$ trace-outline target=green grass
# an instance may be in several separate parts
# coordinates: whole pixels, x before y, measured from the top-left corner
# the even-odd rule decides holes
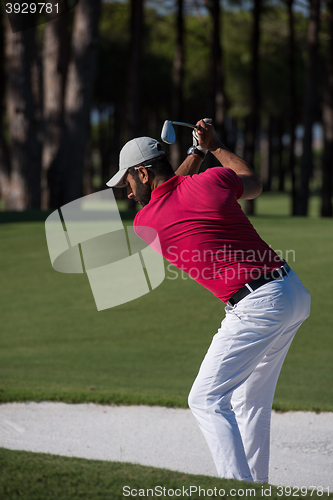
[[[79,403],[83,401],[123,404],[157,404],[169,406],[187,406],[187,395],[206,350],[224,315],[223,304],[190,279],[165,280],[154,292],[127,304],[98,313],[86,276],[62,274],[53,271],[48,256],[43,222],[12,222],[23,218],[11,215],[11,221],[0,225],[1,284],[0,291],[1,315],[0,346],[0,402],[20,400],[55,400]],[[331,375],[333,313],[331,307],[331,256],[333,248],[333,221],[313,218],[287,218],[286,197],[265,195],[258,199],[257,212],[262,215],[251,220],[263,238],[284,257],[289,249],[289,263],[312,293],[312,313],[296,336],[281,372],[274,401],[274,408],[281,410],[300,410],[333,411],[333,390]],[[138,490],[160,486],[170,489],[195,486],[207,489],[223,488],[230,497],[231,488],[238,492],[234,498],[246,497],[243,490],[255,488],[255,497],[264,498],[261,487],[241,482],[185,474],[131,464],[96,461],[0,449],[0,500],[34,500],[117,499],[124,498],[122,488],[126,485]],[[269,499],[288,498],[273,487]],[[315,492],[301,498],[318,498]],[[38,221],[41,214],[33,214],[33,220]],[[6,214],[2,214],[1,222],[6,221]],[[191,498],[199,498],[196,493]]]
[[[98,312],[86,276],[56,273],[51,266],[46,245],[43,223],[2,224],[0,246],[2,264],[0,357],[0,401],[50,399],[76,402],[91,401],[103,403],[139,403],[186,406],[188,393],[203,357],[224,315],[224,305],[191,279],[166,280],[153,292],[134,301],[112,309]],[[331,306],[331,254],[333,246],[333,224],[332,220],[276,217],[257,217],[252,220],[263,238],[283,255],[290,249],[289,262],[312,294],[312,314],[297,334],[282,370],[273,406],[281,410],[333,410],[333,389],[331,375],[333,313]]]
[[[0,500],[74,500],[78,499],[91,500],[112,500],[141,497],[145,494],[145,498],[191,498],[192,500],[202,498],[224,498],[228,496],[236,499],[241,498],[268,498],[275,500],[288,497],[289,489],[283,490],[272,486],[249,483],[181,473],[133,464],[63,457],[38,453],[31,453],[7,450],[0,448]],[[292,488],[290,493],[297,493],[299,498],[327,498],[328,494],[321,495],[316,491],[307,493],[303,490],[304,496]],[[208,496],[202,495],[204,489]],[[132,492],[132,496],[128,496],[127,492]],[[201,490],[199,496],[199,486]]]
[[[275,192],[263,192],[255,201],[255,215],[276,216],[290,216],[292,212],[292,204],[290,195],[285,193]],[[321,200],[318,195],[312,195],[309,199],[309,207],[308,214],[310,218],[318,217],[320,213]],[[245,204],[242,200],[241,205]]]
[[[186,407],[188,393],[206,351],[224,316],[224,305],[190,278],[167,279],[153,292],[136,300],[112,309],[97,312],[87,277],[83,275],[59,274],[52,269],[48,255],[43,222],[0,224],[0,248],[2,275],[0,294],[1,312],[0,357],[0,401],[27,400],[59,400],[73,402],[90,401],[103,403],[152,404]],[[253,223],[263,238],[284,256],[289,249],[289,263],[312,294],[312,313],[296,336],[283,367],[274,399],[274,408],[281,410],[298,410],[333,411],[333,388],[331,374],[333,314],[331,307],[331,256],[333,248],[333,220],[261,216],[253,218]],[[169,278],[175,275],[169,272]]]

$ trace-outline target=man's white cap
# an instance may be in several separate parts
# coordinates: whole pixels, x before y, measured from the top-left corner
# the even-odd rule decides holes
[[[160,156],[164,154],[161,144],[157,140],[147,137],[140,137],[127,142],[120,152],[119,163],[119,171],[105,184],[110,187],[126,187],[126,184],[122,181],[128,169],[134,166],[137,166],[147,161]]]

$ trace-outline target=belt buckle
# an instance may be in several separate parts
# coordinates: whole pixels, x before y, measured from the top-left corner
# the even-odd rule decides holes
[[[284,276],[282,272],[282,269],[286,270],[284,268],[284,266],[281,266],[281,268],[279,268],[276,270],[279,274],[281,279],[282,278],[284,277]]]
[[[283,260],[284,264],[279,268],[274,271],[276,271],[278,272],[281,278],[285,277],[283,276],[288,276],[289,270],[290,272],[290,267],[288,265],[285,260]],[[283,274],[283,270],[284,272],[286,274]]]

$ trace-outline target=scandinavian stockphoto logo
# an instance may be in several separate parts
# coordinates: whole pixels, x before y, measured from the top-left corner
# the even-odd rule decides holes
[[[86,273],[90,284],[98,311],[114,307],[136,299],[150,292],[162,283],[165,277],[165,269],[158,234],[154,229],[147,227],[135,228],[135,233],[132,225],[124,228],[112,189],[109,189],[83,197],[65,205],[51,214],[47,219],[45,225],[47,243],[52,265],[55,270],[62,273]],[[141,238],[136,235],[140,234]]]
[[[79,0],[47,0],[45,3],[38,0],[15,0],[3,0],[5,7],[13,33],[24,31],[53,20],[67,13],[71,10],[78,4]]]

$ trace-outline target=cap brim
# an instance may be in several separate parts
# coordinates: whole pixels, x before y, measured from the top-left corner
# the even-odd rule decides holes
[[[123,169],[125,170],[120,170],[105,184],[110,187],[114,187],[121,188],[126,187],[126,185],[123,181],[123,179],[126,173],[127,173],[127,169]]]

